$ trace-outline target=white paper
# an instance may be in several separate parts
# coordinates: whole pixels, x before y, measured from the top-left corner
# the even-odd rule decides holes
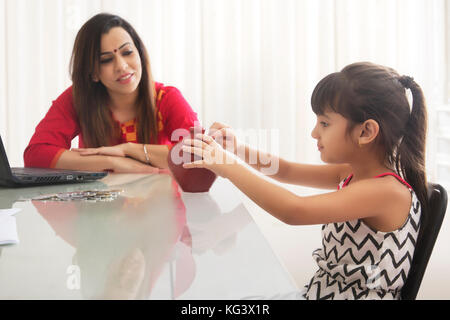
[[[13,208],[9,209],[0,209],[0,218],[4,216],[12,216],[21,211],[23,209],[19,208]]]
[[[18,244],[19,242],[16,223],[16,218],[12,216],[3,216],[1,217],[0,218],[0,245],[13,244]]]
[[[16,219],[13,215],[22,210],[19,208],[15,208],[11,209],[0,209],[0,245],[14,244],[18,244],[19,242],[17,230]]]

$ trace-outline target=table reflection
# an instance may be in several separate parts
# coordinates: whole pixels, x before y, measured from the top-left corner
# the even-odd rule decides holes
[[[117,176],[103,181],[107,187],[125,191],[114,200],[109,202],[72,201],[67,202],[31,201],[38,211],[54,230],[57,235],[76,249],[72,263],[80,268],[81,290],[84,299],[144,299],[150,296],[153,287],[166,262],[173,259],[175,249],[181,253],[176,256],[176,263],[181,263],[185,272],[179,282],[185,284],[174,283],[174,299],[185,290],[195,274],[195,266],[191,252],[191,239],[186,223],[186,212],[177,186],[167,174],[158,176],[134,177]]]
[[[18,207],[24,209],[16,215],[20,244],[6,247],[0,247],[0,298],[25,298],[114,299],[239,299],[251,296],[270,296],[278,292],[292,291],[295,287],[273,254],[250,215],[234,192],[232,185],[223,179],[218,179],[209,192],[196,194],[182,192],[170,174],[144,175],[112,174],[98,182],[79,184],[16,189],[0,189],[0,208]],[[45,201],[29,200],[51,194],[94,190],[122,190],[116,198],[111,197],[109,201]]]
[[[246,211],[242,203],[229,212],[222,212],[216,201],[209,193],[195,194],[183,193],[182,198],[186,208],[190,233],[192,238],[192,251],[196,254],[202,254],[210,250],[219,255],[223,254],[230,250],[235,246],[238,232],[252,221],[251,215],[241,213]]]

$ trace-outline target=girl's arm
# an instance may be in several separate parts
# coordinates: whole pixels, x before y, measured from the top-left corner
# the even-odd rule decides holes
[[[209,133],[216,141],[229,151],[233,153],[255,169],[272,178],[283,183],[296,184],[310,187],[326,189],[335,189],[340,182],[352,172],[351,167],[345,164],[337,165],[309,165],[296,163],[288,161],[276,156],[253,148],[238,140],[232,129],[228,126],[219,122],[215,122],[210,128]]]
[[[307,197],[300,197],[281,187],[255,174],[241,164],[228,165],[224,171],[224,177],[228,178],[232,183],[263,209],[280,220],[291,225],[304,225],[323,224],[348,221],[359,219],[378,217],[382,215],[386,216],[397,211],[395,207],[403,208],[396,203],[401,196],[396,189],[388,188],[382,179],[373,179],[356,182],[339,191]]]
[[[335,189],[340,182],[352,172],[350,166],[346,164],[328,165],[314,165],[302,164],[288,161],[265,152],[254,149],[247,145],[241,145],[237,147],[238,150],[237,155],[246,155],[239,157],[253,168],[263,173],[271,167],[276,168],[273,173],[268,175],[272,178],[283,183],[293,184],[316,188],[327,189]],[[267,164],[267,159],[270,159],[270,164]],[[250,161],[251,158],[258,160],[256,161]]]
[[[290,225],[301,225],[322,224],[389,215],[396,210],[402,208],[403,203],[397,204],[399,195],[398,189],[389,187],[382,179],[361,180],[337,192],[307,197],[300,197],[254,173],[233,155],[223,149],[209,136],[201,135],[203,141],[186,139],[183,150],[202,156],[203,160],[183,165],[187,168],[207,168],[228,179],[258,205],[278,219]]]

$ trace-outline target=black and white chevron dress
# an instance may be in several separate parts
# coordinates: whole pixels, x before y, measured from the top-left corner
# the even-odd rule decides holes
[[[416,195],[410,186],[399,176],[389,173],[380,176],[393,175],[408,187],[412,196],[412,200],[409,215],[404,225],[398,230],[391,232],[380,232],[372,229],[361,220],[349,221],[341,223],[330,223],[322,227],[322,248],[314,251],[313,256],[318,265],[319,269],[306,287],[304,298],[311,299],[399,299],[401,290],[404,284],[410,269],[420,225],[421,205]],[[340,182],[338,190],[346,186],[351,181],[352,175]]]

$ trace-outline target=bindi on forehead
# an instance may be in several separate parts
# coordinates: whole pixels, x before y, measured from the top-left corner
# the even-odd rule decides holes
[[[127,42],[123,44],[118,48],[112,50],[114,51],[102,52],[100,55],[102,56],[103,55],[116,53],[123,48],[128,45],[131,46],[131,43],[129,42]]]

